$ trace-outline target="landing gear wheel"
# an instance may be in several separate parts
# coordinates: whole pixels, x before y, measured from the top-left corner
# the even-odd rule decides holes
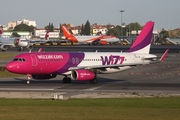
[[[71,83],[71,78],[67,77],[64,77],[63,79],[63,83]]]
[[[21,48],[20,47],[19,52],[23,51],[23,48]]]
[[[92,84],[97,84],[98,83],[98,79],[96,77],[95,79],[88,81]]]
[[[28,79],[27,84],[30,84],[30,81]]]
[[[29,74],[27,74],[27,80],[28,78],[27,83],[28,84],[30,84],[31,75]]]

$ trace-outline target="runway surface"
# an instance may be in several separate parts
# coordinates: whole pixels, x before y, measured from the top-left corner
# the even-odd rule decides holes
[[[180,53],[170,53],[165,61],[161,63],[142,66],[129,70],[122,72],[111,74],[99,74],[98,76],[99,84],[89,84],[89,82],[82,82],[74,81],[70,84],[65,84],[61,81],[63,77],[59,75],[56,79],[40,81],[34,80],[31,81],[30,85],[25,84],[27,79],[26,76],[22,77],[8,78],[0,78],[0,97],[12,97],[13,94],[16,98],[21,93],[26,96],[33,97],[32,94],[36,93],[44,98],[52,98],[54,94],[62,94],[66,97],[74,97],[86,95],[86,97],[90,97],[92,94],[96,94],[96,97],[106,95],[113,93],[115,98],[120,94],[125,94],[132,95],[136,94],[153,95],[180,95]],[[159,52],[158,55],[162,55]],[[57,48],[55,47],[53,50]]]
[[[112,45],[102,46],[104,45],[96,46],[87,46],[89,45],[85,46],[80,46],[80,45],[78,46],[34,46],[32,51],[38,51],[39,48],[43,48],[43,51],[77,51],[92,52],[96,51],[96,50],[100,52],[121,52],[121,51],[125,52],[129,49],[131,45],[124,46],[116,45]],[[169,48],[170,49],[169,53],[179,53],[180,51],[180,45],[151,45],[150,53],[162,53],[167,49]],[[17,52],[19,48],[9,48],[8,51],[11,52]],[[24,47],[24,52],[28,52],[29,51],[25,48]]]

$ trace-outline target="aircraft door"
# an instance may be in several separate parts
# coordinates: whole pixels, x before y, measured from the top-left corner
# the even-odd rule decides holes
[[[33,54],[29,55],[31,56],[32,64],[32,66],[37,66],[37,57]]]

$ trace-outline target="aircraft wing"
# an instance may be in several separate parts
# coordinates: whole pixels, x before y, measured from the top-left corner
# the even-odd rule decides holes
[[[32,43],[37,43],[35,44],[41,43],[45,43],[49,41],[50,40],[45,40],[39,39],[35,40],[29,39],[29,43],[31,44]]]
[[[14,44],[7,43],[9,44],[4,43],[0,43],[0,45],[12,46],[14,46]]]
[[[67,70],[71,70],[84,69],[97,69],[110,68],[116,68],[126,66],[133,66],[131,67],[135,66],[148,64],[150,63],[139,62],[141,63],[131,63],[121,64],[107,65],[101,65],[87,66],[73,67],[71,67]]]

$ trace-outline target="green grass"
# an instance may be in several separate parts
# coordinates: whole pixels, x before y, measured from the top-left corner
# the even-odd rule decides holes
[[[7,59],[11,59],[13,58],[18,54],[20,53],[10,53],[4,52],[0,52],[0,59],[5,59],[3,58]]]
[[[26,75],[18,74],[11,73],[6,70],[4,71],[0,71],[0,78],[5,77],[17,77],[24,76]]]
[[[9,61],[17,55],[19,53],[10,53],[4,52],[0,52],[0,60],[4,60],[8,62]],[[19,74],[14,74],[9,72],[5,70],[6,71],[0,71],[0,78],[5,77],[15,77],[24,76]]]
[[[128,119],[133,120],[180,120],[180,97],[172,97],[162,98],[158,97],[156,98],[124,98],[94,99],[80,99],[58,100],[53,100],[31,99],[0,99],[0,120],[8,119],[15,120],[49,120],[49,119],[53,120],[58,119],[58,120],[63,119],[70,119],[85,120],[83,119],[90,120],[111,120],[109,119],[124,120]]]

